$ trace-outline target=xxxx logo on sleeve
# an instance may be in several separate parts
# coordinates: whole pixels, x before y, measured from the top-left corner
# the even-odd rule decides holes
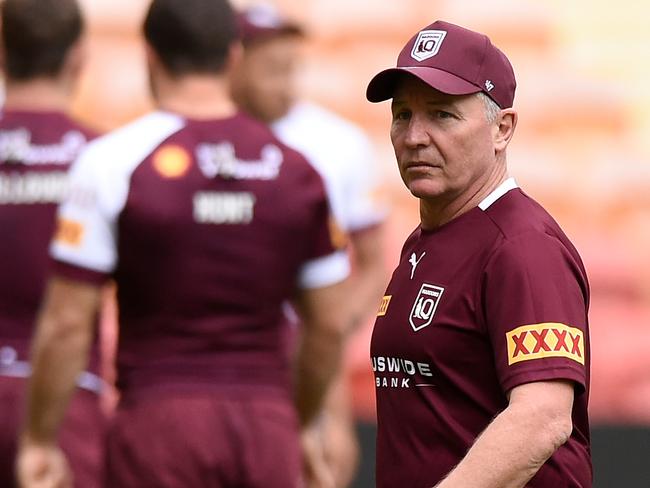
[[[575,361],[581,364],[585,364],[585,353],[584,334],[582,330],[559,323],[542,323],[531,325],[524,325],[506,333],[508,357],[508,364],[511,365],[523,361],[554,357],[564,357]]]
[[[413,305],[409,319],[410,324],[415,332],[429,325],[432,321],[441,297],[445,288],[425,283],[423,283]]]

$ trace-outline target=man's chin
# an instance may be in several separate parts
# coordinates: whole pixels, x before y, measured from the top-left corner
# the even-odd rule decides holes
[[[429,181],[425,182],[412,182],[407,186],[412,195],[417,198],[424,199],[435,198],[441,195],[443,192],[442,188],[439,185],[433,184]]]

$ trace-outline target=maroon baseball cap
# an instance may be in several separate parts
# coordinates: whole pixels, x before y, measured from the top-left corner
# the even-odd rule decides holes
[[[369,102],[379,102],[392,98],[397,82],[404,73],[409,73],[441,92],[452,95],[460,95],[483,92],[498,104],[502,109],[512,107],[516,88],[516,82],[513,68],[505,55],[493,45],[487,36],[444,21],[437,21],[418,32],[408,42],[399,54],[396,67],[384,70],[376,75],[368,85],[366,95]]]
[[[273,37],[279,35],[296,35],[300,36],[304,35],[304,31],[300,25],[287,18],[283,17],[279,11],[271,4],[262,3],[251,6],[237,13],[237,18],[241,40],[245,43],[256,40]]]

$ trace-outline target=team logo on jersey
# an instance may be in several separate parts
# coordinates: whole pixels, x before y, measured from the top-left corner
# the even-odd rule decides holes
[[[84,226],[79,222],[62,218],[59,218],[57,222],[57,226],[54,238],[55,242],[78,248],[81,244],[84,232]]]
[[[509,365],[524,361],[553,357],[564,357],[585,365],[585,352],[584,335],[582,330],[559,323],[542,323],[532,325],[524,325],[506,333],[508,360]]]
[[[421,62],[434,56],[438,53],[446,35],[446,31],[436,30],[424,30],[419,33],[413,46],[411,53],[411,57],[417,61]]]
[[[441,297],[445,288],[425,283],[423,283],[417,297],[416,298],[410,314],[409,321],[414,331],[418,331],[427,326],[432,322],[433,318]]]
[[[378,317],[386,315],[389,304],[392,297],[392,295],[384,295],[381,301],[377,315],[377,317]]]
[[[190,166],[191,159],[189,153],[182,147],[178,145],[165,145],[158,149],[153,156],[153,166],[159,174],[166,178],[177,178],[182,177],[186,173]]]

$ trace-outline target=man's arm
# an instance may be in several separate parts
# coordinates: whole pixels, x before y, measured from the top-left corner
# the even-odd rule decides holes
[[[320,447],[322,470],[327,470],[327,475],[321,475],[321,479],[329,477],[330,481],[322,486],[348,486],[353,478],[359,462],[359,447],[354,424],[345,372],[341,370],[333,380],[325,399],[317,422],[310,426],[304,435],[311,435]],[[386,287],[388,275],[384,261],[383,230],[381,223],[348,235],[353,259],[353,273],[345,282],[345,305],[344,334],[352,334],[371,315],[376,313],[381,296]]]
[[[63,469],[56,443],[57,430],[62,420],[69,400],[75,388],[77,377],[86,365],[93,336],[93,325],[101,295],[99,286],[54,277],[48,284],[43,305],[38,318],[31,354],[32,374],[28,384],[26,420],[21,434],[18,464],[18,474],[23,486],[29,486],[39,480],[43,481],[49,477],[63,476],[61,472],[51,472]]]
[[[498,415],[476,441],[465,457],[436,488],[522,488],[532,478],[551,455],[568,440],[572,431],[572,420],[571,416],[574,397],[574,385],[567,380],[537,382],[520,385],[510,391],[508,407]]]
[[[346,326],[346,333],[352,332],[372,314],[376,313],[380,299],[386,287],[388,280],[388,273],[386,269],[383,228],[382,223],[372,227],[349,234],[353,258],[353,272],[346,284],[347,289],[348,319]]]
[[[307,425],[313,420],[323,403],[329,385],[338,372],[340,365],[344,324],[342,309],[345,288],[343,282],[326,287],[300,290],[295,301],[297,311],[302,321],[301,328],[301,339],[295,366],[296,376],[295,398],[302,425]]]
[[[324,460],[331,471],[335,487],[346,487],[350,485],[356,472],[359,462],[360,452],[350,400],[350,394],[347,382],[347,378],[342,371],[334,380],[328,392],[323,410],[315,429],[318,433],[322,444]]]

